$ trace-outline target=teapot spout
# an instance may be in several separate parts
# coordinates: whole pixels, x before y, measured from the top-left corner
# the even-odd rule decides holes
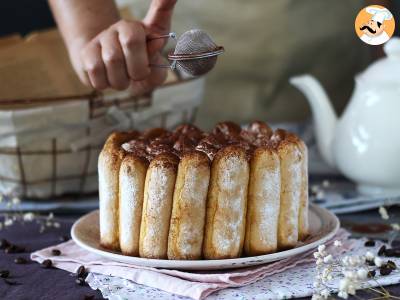
[[[311,107],[313,117],[314,127],[318,148],[323,158],[331,167],[335,167],[335,162],[333,154],[333,141],[337,120],[337,116],[325,91],[319,82],[311,75],[302,75],[290,78],[290,83],[299,89],[305,96]]]

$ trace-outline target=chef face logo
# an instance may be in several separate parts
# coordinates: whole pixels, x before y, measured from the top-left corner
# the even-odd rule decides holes
[[[358,36],[362,41],[370,45],[380,45],[387,42],[392,36],[394,32],[395,26],[395,21],[393,16],[389,10],[382,6],[378,5],[372,5],[362,9],[357,16],[355,23],[355,29]]]

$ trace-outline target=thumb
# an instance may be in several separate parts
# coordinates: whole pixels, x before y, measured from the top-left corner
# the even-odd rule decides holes
[[[178,0],[152,0],[148,11],[146,16],[143,20],[143,22],[147,28],[156,33],[164,34],[168,33],[170,29],[171,21],[172,16],[174,7],[177,1]]]

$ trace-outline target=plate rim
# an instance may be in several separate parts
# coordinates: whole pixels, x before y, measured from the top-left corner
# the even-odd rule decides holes
[[[71,236],[73,241],[80,247],[90,252],[121,263],[127,263],[138,266],[155,268],[160,269],[193,270],[231,269],[234,268],[242,268],[251,266],[264,264],[284,259],[298,254],[303,253],[320,245],[331,239],[338,231],[340,227],[340,222],[337,216],[332,212],[324,208],[314,204],[310,204],[310,210],[316,211],[317,215],[328,214],[334,223],[334,227],[324,236],[310,243],[294,248],[273,253],[255,256],[251,256],[236,258],[212,260],[179,260],[157,259],[144,258],[125,255],[108,250],[94,247],[86,243],[80,239],[76,232],[80,223],[93,214],[98,213],[98,209],[85,214],[75,221],[71,228]]]

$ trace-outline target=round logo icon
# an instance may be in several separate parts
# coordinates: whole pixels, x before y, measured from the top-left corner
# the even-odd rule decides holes
[[[395,28],[395,21],[393,16],[391,12],[386,8],[380,5],[372,5],[364,8],[359,12],[356,18],[355,23],[355,29],[356,33],[361,40],[367,44],[372,45],[380,45],[386,43],[392,36],[394,32]]]

